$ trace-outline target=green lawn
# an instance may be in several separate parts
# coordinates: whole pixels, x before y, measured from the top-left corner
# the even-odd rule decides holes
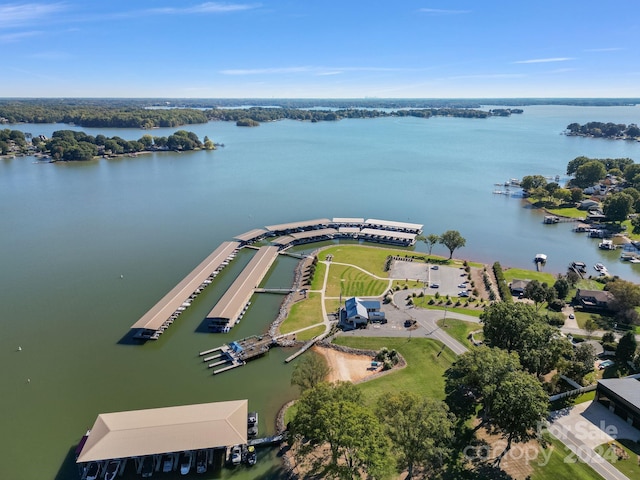
[[[586,213],[584,210],[580,210],[574,207],[567,207],[563,208],[547,208],[547,211],[554,215],[572,218],[577,219],[583,219],[586,217]]]
[[[557,439],[549,435],[548,438],[549,444],[546,449],[542,450],[537,459],[532,460],[529,464],[534,470],[530,480],[600,480],[603,478],[598,474],[588,465],[580,460]],[[545,461],[548,457],[548,462],[545,466]]]
[[[324,279],[326,271],[327,266],[323,263],[318,262],[316,265],[316,268],[313,280],[310,289],[313,290],[321,290],[323,286]]]
[[[417,297],[413,298],[414,305],[420,308],[436,310],[444,310],[446,306],[447,312],[453,312],[470,315],[477,317],[481,315],[484,310],[485,303],[476,301],[477,302],[469,302],[467,307],[465,307],[468,299],[466,298],[451,297],[452,304],[446,305],[447,300],[445,296],[441,296],[437,299],[433,295],[429,295],[422,297]],[[458,299],[462,302],[460,306],[454,306]],[[433,299],[435,303],[431,305],[428,303]]]
[[[331,297],[339,297],[342,289],[342,297],[365,296],[380,296],[385,292],[389,281],[375,279],[357,268],[341,265],[331,265],[329,269],[329,276],[325,295]],[[342,282],[343,278],[346,281]]]
[[[325,325],[320,325],[303,331],[296,334],[296,339],[299,341],[306,341],[311,339],[318,335],[322,334],[325,330]]]
[[[617,439],[615,443],[618,447],[622,447],[628,456],[628,458],[624,458],[618,459],[615,449],[606,443],[596,447],[596,452],[600,453],[604,458],[630,479],[640,478],[640,465],[638,461],[640,457],[640,444],[628,439]]]
[[[511,282],[515,279],[530,280],[537,280],[541,283],[545,282],[549,285],[553,285],[555,282],[555,278],[553,274],[543,272],[539,272],[534,270],[530,270],[515,268],[507,268],[503,269],[504,275],[507,282]]]
[[[317,324],[323,323],[321,303],[321,295],[318,293],[309,293],[308,298],[292,305],[289,314],[280,327],[280,332],[284,334]]]
[[[372,404],[380,397],[400,391],[408,391],[431,398],[444,399],[444,371],[452,364],[456,357],[450,349],[444,348],[441,343],[434,340],[421,338],[347,337],[338,336],[333,342],[337,344],[357,348],[377,351],[384,347],[397,350],[405,359],[407,363],[407,367],[374,380],[359,384],[358,388],[362,391],[368,403]]]
[[[481,324],[454,319],[442,319],[437,321],[437,325],[446,330],[448,334],[457,340],[468,348],[473,348],[473,344],[468,337],[471,332],[483,329]],[[473,337],[477,340],[483,340],[484,338],[483,334],[479,333]]]

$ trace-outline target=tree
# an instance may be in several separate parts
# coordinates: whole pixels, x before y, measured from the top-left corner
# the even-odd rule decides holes
[[[547,181],[545,177],[541,175],[529,175],[523,177],[520,185],[524,191],[530,191],[534,189],[542,187],[543,189],[547,185]]]
[[[592,160],[581,165],[577,170],[575,174],[575,178],[573,179],[572,183],[579,187],[584,188],[591,186],[597,183],[606,176],[606,170],[602,162],[596,160]]]
[[[464,353],[458,357],[455,362],[445,373],[445,385],[446,403],[461,422],[475,413],[477,403],[482,405],[484,413],[487,418],[492,409],[496,391],[506,374],[522,368],[517,354],[508,352],[500,348],[491,348],[484,345]]]
[[[408,470],[407,478],[412,478],[415,466],[430,470],[431,474],[435,467],[442,466],[444,459],[450,454],[450,446],[454,436],[454,422],[447,406],[443,402],[406,392],[400,392],[387,397],[382,397],[378,400],[377,411],[384,424],[388,434],[399,454],[399,468]]]
[[[435,234],[430,234],[426,236],[427,237],[420,235],[422,236],[417,237],[417,239],[424,242],[428,247],[428,255],[431,255],[432,249],[435,244],[439,243],[441,237]]]
[[[513,441],[524,442],[537,438],[540,426],[545,420],[548,414],[548,398],[544,390],[535,377],[523,371],[512,371],[505,375],[496,394],[491,417],[492,425],[495,431],[499,432],[508,441],[505,449],[495,461],[497,466],[504,456],[510,449]]]
[[[593,160],[589,158],[584,156],[579,156],[569,162],[567,166],[567,172],[566,170],[567,175],[574,175],[578,168],[582,165],[590,161],[592,161]]]
[[[561,202],[566,203],[572,201],[572,193],[569,189],[563,188],[557,188],[552,194],[553,197]]]
[[[324,476],[336,476],[349,479],[362,476],[378,477],[388,473],[390,464],[388,439],[380,422],[370,409],[365,407],[361,394],[352,383],[339,382],[335,384],[320,383],[315,387],[305,391],[296,403],[297,408],[296,413],[290,424],[290,432],[295,441],[301,441],[300,456],[308,455],[315,446],[328,444],[331,455],[324,467]]]
[[[464,247],[466,243],[466,241],[457,230],[448,230],[442,234],[438,241],[441,245],[442,244],[446,246],[450,253],[449,259],[452,259],[453,253],[456,249]]]
[[[620,365],[622,365],[624,369],[628,368],[628,362],[633,360],[636,352],[637,346],[637,342],[634,333],[629,331],[622,336],[618,342],[618,345],[615,353],[616,359]]]
[[[607,283],[605,290],[609,291],[614,296],[615,300],[611,306],[614,310],[621,312],[640,306],[640,285],[617,278]]]
[[[590,339],[594,331],[597,330],[598,325],[597,324],[592,318],[590,318],[585,322],[584,329],[586,330],[587,334],[587,339]]]
[[[484,325],[483,329],[484,333],[485,341],[488,345],[505,349],[510,352],[520,350],[523,341],[522,332],[531,324],[538,320],[537,315],[532,306],[521,302],[513,303],[497,302],[486,307],[484,312],[479,316]]]
[[[564,369],[566,376],[582,384],[584,376],[594,371],[594,363],[596,358],[595,349],[590,343],[584,342],[575,347],[570,360],[566,365]]]
[[[583,199],[584,195],[582,189],[580,188],[575,187],[570,190],[571,194],[571,199],[572,201],[577,203],[581,201]]]
[[[541,283],[537,280],[532,280],[525,286],[523,296],[528,299],[533,300],[537,312],[544,302],[549,300],[549,296],[550,294],[548,285],[545,283]]]
[[[291,376],[291,384],[298,386],[301,390],[303,392],[316,386],[325,379],[331,370],[324,358],[314,353],[304,356],[296,365]]]
[[[605,198],[603,205],[603,212],[609,221],[621,222],[627,219],[628,215],[632,212],[634,201],[633,197],[630,195],[625,193],[619,192]]]
[[[557,297],[561,299],[565,299],[569,293],[570,289],[570,283],[565,277],[559,276],[555,282],[553,286],[557,293]]]

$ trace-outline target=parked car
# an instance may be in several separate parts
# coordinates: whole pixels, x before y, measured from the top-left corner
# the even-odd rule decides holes
[[[460,291],[458,295],[460,297],[469,297],[469,292],[466,290],[462,291]]]
[[[568,318],[571,319],[575,319],[575,315],[572,313],[570,313]]]
[[[439,288],[440,285],[437,283],[431,283],[430,287],[433,288]]]
[[[436,270],[440,269],[439,268],[439,266],[437,265],[433,265],[431,268],[431,269]]]
[[[467,287],[466,283],[462,283],[458,285],[458,288],[466,289]]]

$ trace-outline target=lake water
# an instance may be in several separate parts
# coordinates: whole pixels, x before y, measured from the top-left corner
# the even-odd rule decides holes
[[[496,183],[530,174],[563,175],[568,161],[580,155],[599,158],[628,157],[640,162],[640,143],[561,136],[568,123],[595,121],[640,124],[640,107],[588,107],[526,106],[522,115],[484,119],[432,118],[387,118],[317,123],[286,121],[264,124],[257,128],[239,128],[229,122],[186,127],[226,146],[213,152],[163,153],[77,164],[37,164],[29,157],[0,161],[0,202],[2,273],[0,277],[0,343],[2,424],[0,478],[76,478],[72,454],[77,442],[99,413],[223,400],[249,398],[249,408],[260,411],[261,430],[272,434],[275,412],[297,393],[289,384],[292,366],[282,363],[289,352],[276,348],[265,358],[214,378],[201,363],[196,352],[265,330],[276,315],[281,296],[257,296],[242,323],[225,336],[199,333],[203,319],[249,258],[248,252],[239,256],[224,273],[158,341],[135,347],[121,342],[132,323],[225,239],[263,225],[326,217],[366,217],[423,223],[426,234],[458,229],[468,244],[455,255],[487,263],[498,260],[505,266],[532,268],[535,253],[548,254],[547,271],[561,273],[572,260],[604,263],[612,273],[640,283],[640,267],[618,261],[619,253],[598,251],[596,241],[571,232],[571,224],[542,225],[542,214],[525,207],[521,200],[492,194]],[[256,470],[224,471],[223,478],[276,477],[274,452],[263,452]],[[280,258],[266,282],[270,287],[289,285],[295,260]],[[146,132],[128,129],[73,129],[136,140]],[[54,130],[70,128],[64,125],[19,125],[8,127],[49,136]],[[176,129],[158,129],[150,133],[165,136]],[[433,253],[446,254],[442,246],[436,246]]]

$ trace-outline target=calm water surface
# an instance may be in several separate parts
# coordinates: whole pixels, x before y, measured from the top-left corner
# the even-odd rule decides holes
[[[494,183],[529,174],[563,175],[568,161],[578,156],[640,158],[640,143],[567,137],[560,134],[570,122],[640,123],[639,107],[579,107],[535,106],[509,118],[471,119],[441,118],[390,118],[319,123],[279,122],[241,129],[230,123],[213,123],[186,128],[227,146],[214,152],[164,153],[78,164],[36,164],[28,157],[0,161],[0,202],[2,274],[0,278],[0,343],[2,424],[0,478],[76,478],[72,455],[76,443],[101,412],[246,398],[250,408],[260,410],[261,431],[272,433],[274,416],[281,404],[297,395],[289,383],[292,366],[282,362],[290,352],[275,349],[264,359],[213,378],[196,356],[198,351],[263,331],[276,316],[281,296],[256,296],[242,323],[226,336],[201,333],[203,319],[251,255],[244,252],[158,341],[135,347],[121,342],[132,324],[222,241],[251,229],[281,222],[338,216],[370,217],[424,223],[426,235],[456,228],[468,241],[458,255],[475,260],[531,269],[535,253],[547,253],[549,272],[563,272],[570,261],[604,262],[612,273],[640,283],[640,267],[618,261],[618,253],[598,251],[596,241],[571,232],[571,224],[543,226],[541,213],[525,208],[519,199],[492,194]],[[252,478],[258,475],[277,477],[275,453],[265,451],[256,470],[226,471],[216,477]],[[290,285],[294,260],[282,258],[266,281],[269,286]],[[138,130],[74,129],[137,140],[145,132]],[[21,125],[9,127],[47,136],[65,125]],[[167,135],[175,129],[158,129],[153,135]],[[439,245],[433,253],[446,253]]]

